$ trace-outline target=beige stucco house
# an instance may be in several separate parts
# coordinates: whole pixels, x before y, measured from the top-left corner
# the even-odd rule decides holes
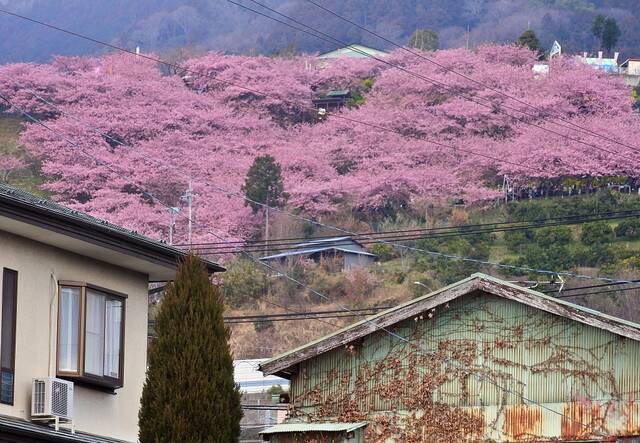
[[[183,256],[183,252],[135,233],[4,185],[0,187],[0,442],[38,442],[51,441],[88,442],[137,441],[138,428],[137,419],[146,366],[147,332],[147,298],[149,281],[170,281],[174,276],[177,261]],[[55,430],[52,425],[32,420],[32,379],[54,377],[73,382],[72,424],[76,431],[72,434],[68,425]],[[210,273],[225,270],[214,263],[206,262]]]

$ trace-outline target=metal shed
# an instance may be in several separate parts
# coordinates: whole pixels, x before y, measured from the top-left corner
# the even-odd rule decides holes
[[[261,364],[264,374],[276,374],[291,380],[291,421],[303,418],[312,422],[345,422],[345,417],[369,422],[366,431],[366,441],[494,441],[499,442],[564,441],[625,441],[640,436],[640,325],[617,318],[482,274],[475,274],[469,278],[381,313]]]

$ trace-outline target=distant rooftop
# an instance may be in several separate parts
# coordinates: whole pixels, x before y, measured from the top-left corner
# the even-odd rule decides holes
[[[358,44],[353,44],[348,46],[327,52],[319,55],[318,58],[323,59],[353,58],[369,58],[370,56],[377,57],[383,57],[389,54],[385,51],[373,48]]]

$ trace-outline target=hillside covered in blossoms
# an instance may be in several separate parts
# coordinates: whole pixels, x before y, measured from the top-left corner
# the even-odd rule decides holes
[[[261,223],[261,213],[254,214],[240,196],[246,173],[257,155],[272,154],[282,166],[289,209],[316,218],[347,210],[369,216],[437,204],[482,204],[500,198],[504,178],[523,192],[549,192],[562,187],[585,188],[609,181],[633,184],[640,174],[640,152],[634,147],[640,137],[640,115],[633,109],[630,91],[618,78],[608,77],[565,57],[551,62],[549,75],[537,76],[531,71],[537,56],[527,50],[510,46],[484,46],[472,52],[463,49],[445,50],[427,54],[436,64],[398,50],[387,59],[394,67],[371,60],[338,60],[322,64],[313,56],[286,58],[235,56],[213,53],[185,62],[186,71],[176,74],[143,57],[110,54],[99,58],[59,57],[49,64],[11,64],[0,67],[0,93],[45,124],[26,123],[19,140],[47,178],[43,188],[60,202],[158,238],[167,238],[169,211],[157,201],[178,207],[190,180],[194,190],[195,240],[215,240],[214,233],[229,238],[250,238]],[[331,90],[350,90],[354,98],[336,114],[318,115],[311,100]],[[176,236],[185,239],[187,221],[178,217]],[[0,107],[4,114],[20,114],[4,102]],[[19,168],[21,161],[4,159],[5,163]],[[451,72],[460,72],[474,81]]]

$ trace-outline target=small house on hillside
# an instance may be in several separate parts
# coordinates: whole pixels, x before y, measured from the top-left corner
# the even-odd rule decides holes
[[[361,58],[380,57],[384,57],[389,54],[385,51],[373,48],[358,44],[353,44],[320,54],[318,58],[324,60],[346,58]]]
[[[339,260],[342,271],[348,269],[355,267],[364,267],[369,266],[377,260],[377,256],[366,251],[365,247],[360,243],[352,238],[348,237],[337,237],[314,240],[292,246],[292,250],[260,258],[264,261],[283,263],[292,258],[307,258],[315,261],[328,260]]]
[[[306,441],[310,435],[322,442],[431,442],[492,441],[496,442],[587,441],[635,441],[640,434],[640,325],[614,317],[482,274],[475,274],[466,279],[368,318],[261,364],[262,373],[290,379],[290,413],[284,423],[265,429],[262,436],[271,442]]]
[[[328,112],[332,112],[339,109],[347,103],[352,97],[350,90],[334,90],[318,96],[312,100],[314,107],[319,110],[324,110]]]
[[[626,84],[630,86],[635,87],[640,84],[640,59],[636,58],[629,58],[620,65],[620,73],[624,76]]]
[[[620,65],[621,71],[622,73],[630,75],[640,75],[640,59],[636,58],[629,58]]]

